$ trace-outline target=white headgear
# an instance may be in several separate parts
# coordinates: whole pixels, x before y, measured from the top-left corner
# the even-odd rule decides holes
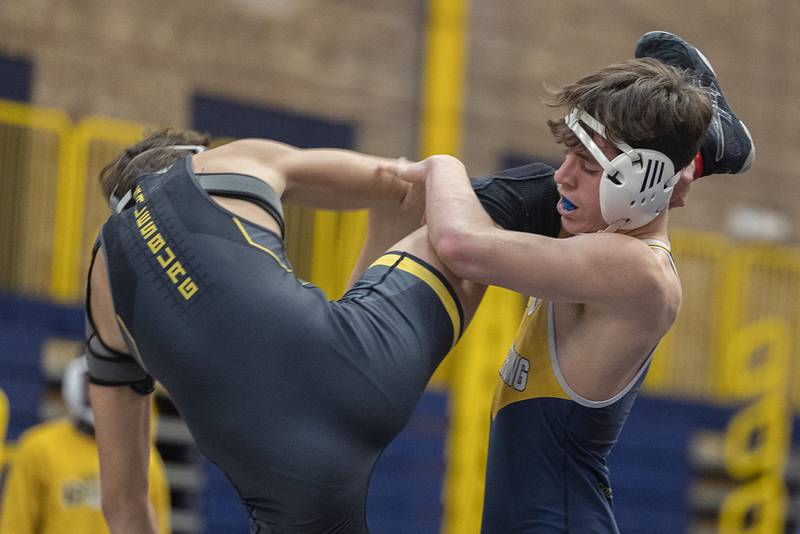
[[[603,169],[599,193],[601,213],[605,221],[610,225],[607,231],[615,231],[619,229],[635,229],[643,226],[657,217],[668,205],[674,186],[678,180],[680,172],[676,172],[672,160],[661,152],[648,149],[635,149],[623,142],[613,142],[622,152],[610,162],[580,123],[582,122],[597,133],[605,138],[605,126],[581,108],[575,107],[565,117],[566,123]]]
[[[68,413],[74,419],[94,427],[94,415],[91,409],[87,393],[88,385],[88,366],[86,356],[81,356],[69,362],[66,366],[62,380],[62,393]]]

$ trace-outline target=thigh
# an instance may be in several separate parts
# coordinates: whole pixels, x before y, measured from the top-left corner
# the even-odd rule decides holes
[[[460,278],[453,274],[441,260],[429,241],[427,226],[423,226],[395,244],[390,250],[410,253],[426,262],[438,271],[452,286],[460,302],[464,317],[464,328],[468,325],[482,299],[486,286]]]

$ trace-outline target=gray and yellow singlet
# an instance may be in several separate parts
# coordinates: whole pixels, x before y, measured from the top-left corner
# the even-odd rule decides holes
[[[388,253],[374,263],[340,301],[330,302],[318,288],[295,277],[279,235],[232,214],[213,201],[199,183],[188,157],[163,175],[140,178],[133,189],[134,205],[110,218],[100,233],[118,319],[133,357],[144,371],[165,385],[201,450],[228,475],[250,514],[253,533],[366,533],[365,503],[370,472],[379,454],[405,425],[435,368],[461,334],[463,318],[459,302],[445,278],[424,262],[402,251]],[[113,358],[111,353],[94,368],[92,381],[113,384]]]

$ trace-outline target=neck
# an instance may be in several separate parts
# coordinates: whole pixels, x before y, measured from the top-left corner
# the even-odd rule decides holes
[[[639,228],[628,230],[621,230],[617,232],[623,234],[639,239],[656,239],[662,241],[668,241],[668,211],[664,210],[659,216],[649,223]]]

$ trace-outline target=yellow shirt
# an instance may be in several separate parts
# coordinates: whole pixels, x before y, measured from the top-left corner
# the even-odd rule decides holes
[[[0,534],[108,534],[109,532],[100,508],[99,462],[96,444],[93,438],[77,430],[69,419],[59,419],[33,426],[22,435],[11,461],[3,492],[2,504],[0,508]],[[150,498],[154,508],[160,533],[169,534],[169,491],[161,458],[153,447],[150,457]]]

